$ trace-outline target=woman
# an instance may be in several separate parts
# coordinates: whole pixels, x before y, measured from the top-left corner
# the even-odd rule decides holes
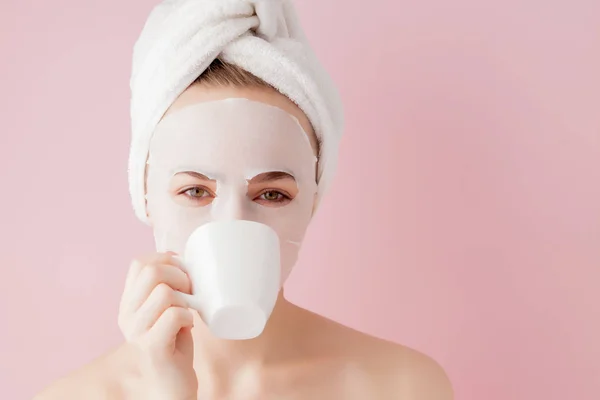
[[[434,361],[417,351],[362,334],[287,302],[281,288],[275,308],[262,334],[254,339],[239,341],[218,339],[210,333],[197,312],[189,307],[176,292],[191,293],[190,281],[176,258],[189,232],[207,221],[221,218],[264,219],[278,232],[291,232],[282,245],[282,285],[291,270],[306,229],[332,173],[341,127],[340,110],[331,84],[316,62],[301,34],[290,3],[273,1],[178,0],[164,2],[153,11],[135,48],[132,81],[132,109],[133,135],[129,173],[135,213],[153,228],[158,252],[132,261],[121,301],[119,320],[126,342],[115,350],[48,387],[37,399],[262,399],[452,399],[452,390],[444,372]],[[259,165],[275,166],[246,176],[247,167],[253,170]],[[244,182],[243,191],[235,188],[231,182]],[[197,167],[196,161],[211,170],[209,174]]]

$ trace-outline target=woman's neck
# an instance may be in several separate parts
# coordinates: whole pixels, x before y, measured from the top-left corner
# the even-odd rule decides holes
[[[261,335],[256,338],[247,340],[225,340],[213,336],[197,314],[195,316],[195,326],[192,331],[194,342],[194,363],[196,371],[207,371],[211,373],[223,374],[227,371],[235,371],[239,369],[254,368],[261,368],[275,363],[284,362],[298,354],[298,348],[301,331],[305,331],[306,327],[302,325],[303,316],[307,312],[285,300],[282,289],[270,318]]]

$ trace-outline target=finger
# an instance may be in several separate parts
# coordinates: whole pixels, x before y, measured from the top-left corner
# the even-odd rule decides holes
[[[142,269],[144,265],[139,259],[134,259],[130,264],[130,265],[126,278],[125,283],[124,294],[128,292],[128,290],[131,286],[139,274]]]
[[[185,308],[187,307],[185,300],[176,294],[174,290],[166,284],[160,282],[152,291],[148,298],[134,315],[130,333],[128,332],[129,340],[142,334],[150,329],[157,321],[160,316],[169,308],[174,306]]]
[[[191,332],[192,328],[190,327],[182,327],[176,336],[175,342],[172,347],[188,358],[188,363],[192,364],[194,355],[194,346],[192,334]]]
[[[183,328],[189,328],[193,327],[193,317],[191,311],[185,308],[177,307],[170,307],[159,317],[157,321],[148,332],[147,337],[149,346],[156,348],[169,347],[174,348],[176,338],[179,332]]]
[[[141,271],[144,265],[140,259],[135,259],[131,262],[126,278],[124,288],[119,304],[119,326],[121,326],[127,322],[127,316],[123,314],[127,313],[127,312],[131,290],[133,283]]]
[[[161,283],[168,285],[173,289],[185,293],[191,293],[191,286],[190,281],[186,273],[179,268],[168,265],[147,265],[141,271],[136,281],[132,286],[128,298],[128,304],[126,308],[131,312],[136,312],[146,300],[154,288]]]
[[[176,254],[172,252],[166,253],[152,253],[133,260],[130,266],[126,279],[125,287],[125,291],[127,291],[135,281],[139,275],[145,265],[172,265],[181,268],[181,265],[179,261],[175,256]]]

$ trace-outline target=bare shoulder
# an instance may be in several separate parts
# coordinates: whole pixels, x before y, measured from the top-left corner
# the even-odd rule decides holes
[[[92,400],[97,399],[119,399],[123,398],[121,386],[117,382],[112,376],[115,371],[121,371],[117,366],[123,362],[121,354],[117,354],[118,349],[110,349],[112,350],[100,356],[88,363],[64,376],[60,377],[47,386],[34,397],[34,400],[59,400],[81,399],[83,398]]]
[[[436,400],[453,400],[453,390],[447,374],[441,365],[435,360],[429,356],[412,348],[370,337],[365,335],[365,343],[372,341],[377,342],[372,345],[373,352],[368,358],[366,363],[370,368],[366,369],[382,391],[381,396],[387,399]],[[365,347],[371,347],[366,343]]]
[[[452,386],[447,374],[441,365],[431,357],[415,349],[368,335],[330,320],[325,319],[322,323],[327,333],[324,335],[338,354],[347,363],[348,379],[349,384],[360,384],[362,393],[368,392],[369,398],[386,399],[429,400],[450,400],[454,399]]]

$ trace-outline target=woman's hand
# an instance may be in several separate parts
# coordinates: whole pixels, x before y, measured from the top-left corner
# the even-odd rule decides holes
[[[158,253],[133,261],[130,267],[120,305],[118,323],[127,341],[124,350],[127,354],[127,364],[131,365],[135,378],[125,378],[129,382],[123,382],[128,398],[137,399],[186,400],[197,398],[198,383],[193,366],[193,343],[191,333],[193,317],[185,302],[175,291],[190,293],[191,287],[188,276],[181,268],[176,258],[171,253]]]

